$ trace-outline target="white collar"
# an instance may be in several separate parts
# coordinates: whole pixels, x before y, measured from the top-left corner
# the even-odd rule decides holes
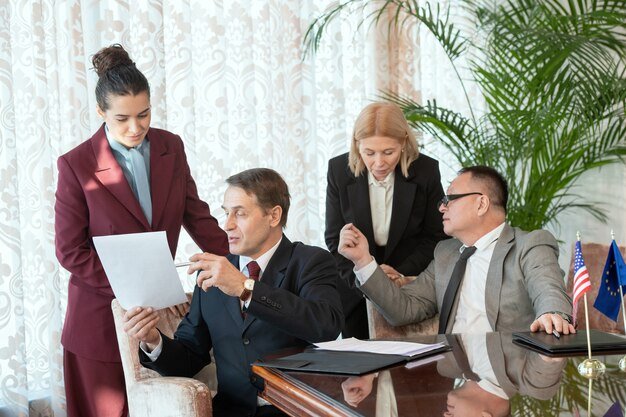
[[[395,178],[395,171],[392,170],[382,181],[378,181],[369,170],[368,173],[368,185],[377,185],[387,187],[393,184],[393,182]]]
[[[259,266],[262,273],[266,268],[281,242],[282,240],[282,235],[280,240],[271,248],[263,254],[256,259],[255,260]],[[248,263],[254,259],[242,255],[239,259],[239,268],[241,272],[246,268]]]
[[[486,249],[494,242],[498,239],[504,228],[506,222],[504,222],[484,235],[475,242],[473,246],[477,248],[477,251],[481,251]],[[463,244],[458,251],[462,252],[467,246]]]

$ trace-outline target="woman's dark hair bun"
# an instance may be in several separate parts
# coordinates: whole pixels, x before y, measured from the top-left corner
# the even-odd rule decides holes
[[[118,66],[125,65],[134,65],[134,63],[131,59],[127,51],[119,44],[113,44],[100,50],[93,56],[92,61],[93,67],[98,76],[101,77],[108,71]]]
[[[131,59],[127,51],[120,44],[114,44],[100,50],[93,56],[92,60],[93,66],[99,78],[95,90],[97,103],[101,110],[106,111],[109,107],[110,98],[114,96],[135,95],[145,91],[150,96],[149,84],[146,78],[139,70]]]

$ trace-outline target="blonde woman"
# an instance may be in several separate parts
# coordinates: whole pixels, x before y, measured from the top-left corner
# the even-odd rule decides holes
[[[357,118],[349,152],[329,160],[327,190],[325,239],[328,249],[336,258],[341,278],[339,286],[346,322],[342,333],[344,337],[369,338],[365,301],[362,293],[354,287],[353,263],[338,254],[339,234],[344,224],[353,223],[367,238],[371,254],[391,280],[419,274],[432,261],[435,244],[444,238],[441,214],[438,210],[438,203],[444,195],[437,161],[419,152],[416,140],[400,108],[392,103],[375,102],[365,107]]]

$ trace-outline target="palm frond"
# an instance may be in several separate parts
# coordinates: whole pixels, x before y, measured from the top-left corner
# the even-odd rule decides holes
[[[360,0],[350,0],[343,3],[339,3],[330,7],[321,15],[314,20],[309,26],[305,34],[303,43],[305,47],[304,50],[304,57],[309,52],[315,53],[319,50],[320,44],[324,34],[328,27],[334,20],[340,16],[343,11],[350,8],[353,4],[358,2]]]
[[[400,105],[412,127],[433,136],[463,165],[483,164],[496,168],[510,181],[509,223],[527,229],[536,229],[556,220],[566,210],[582,210],[602,221],[606,220],[602,205],[571,192],[582,173],[626,160],[626,3],[622,0],[502,0],[463,0],[463,5],[482,36],[483,42],[469,42],[468,30],[462,33],[459,25],[451,24],[450,9],[441,10],[438,6],[418,5],[417,1],[383,0],[361,1],[353,0],[338,4],[316,20],[307,33],[307,40],[317,47],[324,28],[348,8],[364,11],[366,6],[373,8],[373,12],[362,13],[361,23],[368,21],[372,25],[387,23],[396,30],[400,26],[422,24],[435,36],[450,59],[464,90],[465,84],[456,67],[455,58],[462,54],[469,56],[469,68],[486,101],[488,111],[477,119],[467,96],[472,118],[466,118],[455,110],[440,107],[435,99],[429,98],[420,103],[393,93],[383,93],[380,97]]]
[[[454,154],[456,158],[466,164],[475,164],[474,154],[466,152],[473,147],[465,143],[472,137],[475,130],[470,120],[458,113],[438,106],[436,101],[427,101],[426,105],[422,106],[409,98],[399,96],[391,92],[385,92],[380,95],[381,98],[396,104],[402,109],[410,125],[418,131],[425,132],[437,138],[448,150]]]
[[[467,39],[463,37],[459,29],[450,20],[449,7],[443,10],[438,3],[433,10],[429,2],[422,8],[417,0],[377,0],[373,1],[355,0],[348,0],[332,6],[320,16],[315,19],[307,29],[303,42],[305,47],[305,57],[307,52],[316,53],[319,49],[321,40],[329,25],[344,13],[348,14],[358,12],[363,16],[359,23],[359,27],[368,20],[372,24],[377,25],[388,20],[389,30],[400,28],[410,19],[425,26],[434,36],[452,61],[459,57],[465,50],[467,46]],[[365,11],[369,5],[376,7],[370,12]]]

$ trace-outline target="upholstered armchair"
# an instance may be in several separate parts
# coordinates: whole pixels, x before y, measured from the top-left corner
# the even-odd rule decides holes
[[[212,415],[212,392],[207,385],[211,386],[214,394],[217,387],[214,365],[210,365],[194,378],[202,378],[206,383],[197,379],[176,377],[163,377],[153,371],[143,367],[140,363],[138,353],[138,342],[127,335],[123,329],[123,316],[125,312],[117,300],[113,300],[112,306],[118,341],[124,371],[129,407],[129,416],[137,417],[207,417]],[[175,331],[181,319],[166,308],[158,312],[160,316],[159,329],[163,333],[171,337]]]
[[[438,314],[432,318],[425,320],[421,322],[402,326],[392,326],[386,320],[377,310],[371,302],[367,299],[367,312],[370,336],[371,338],[382,339],[410,338],[411,336],[424,335],[436,335],[438,331],[439,319]],[[406,277],[401,280],[396,282],[398,286],[402,286],[414,280],[417,277]]]
[[[583,258],[590,277],[591,288],[587,295],[587,299],[589,315],[589,328],[614,333],[624,333],[624,325],[621,310],[618,318],[618,322],[614,322],[605,316],[593,307],[596,298],[600,287],[600,282],[607,257],[609,249],[609,245],[593,243],[581,243]],[[578,325],[578,329],[586,329],[584,302],[581,298],[579,303],[576,321]],[[567,288],[568,294],[572,295],[573,279],[574,249],[572,249],[572,256],[570,264],[567,282]],[[624,255],[626,251],[626,247],[620,246],[620,252]]]

